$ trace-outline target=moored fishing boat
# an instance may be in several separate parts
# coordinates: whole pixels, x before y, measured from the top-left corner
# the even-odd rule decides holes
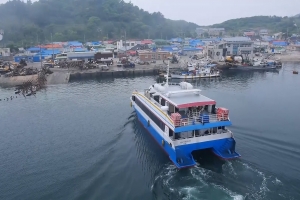
[[[178,79],[192,79],[203,78],[207,78],[220,77],[220,71],[214,67],[217,66],[214,64],[210,64],[212,65],[208,65],[201,67],[200,67],[197,69],[190,69],[190,70],[174,72],[170,74],[171,78]]]
[[[179,168],[190,167],[196,165],[194,155],[203,150],[209,150],[222,159],[233,159],[241,156],[235,150],[236,142],[232,132],[227,127],[232,125],[228,115],[229,113],[228,109],[215,107],[217,102],[201,94],[201,90],[193,88],[191,84],[185,82],[175,85],[168,85],[168,78],[166,83],[152,85],[147,89],[142,92],[134,91],[131,97],[131,104],[134,108],[140,121],[143,125],[168,155],[171,161]]]

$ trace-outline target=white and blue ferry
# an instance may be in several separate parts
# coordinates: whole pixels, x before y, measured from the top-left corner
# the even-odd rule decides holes
[[[140,121],[143,125],[168,155],[171,161],[179,168],[191,167],[197,164],[193,156],[196,151],[203,150],[211,150],[214,154],[223,159],[233,159],[241,156],[235,150],[236,142],[232,132],[226,128],[232,124],[228,115],[228,109],[222,108],[217,108],[215,101],[201,94],[201,89],[194,89],[190,83],[182,82],[176,85],[168,84],[168,79],[167,82],[162,84],[157,83],[142,92],[134,91],[131,98],[131,104],[134,108]]]

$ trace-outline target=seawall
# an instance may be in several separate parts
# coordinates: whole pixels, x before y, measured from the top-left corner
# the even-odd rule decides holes
[[[2,75],[1,74],[0,81],[0,86],[3,87],[13,87],[17,85],[20,85],[27,81],[33,81],[37,80],[38,76],[39,75],[35,75],[19,76],[9,77],[5,77]]]
[[[70,73],[69,81],[72,81],[80,79],[96,79],[115,78],[131,77],[142,76],[153,75],[157,75],[159,74],[159,70],[157,69],[137,69],[133,70],[129,70],[111,71],[102,71],[96,70],[98,71],[83,71]]]

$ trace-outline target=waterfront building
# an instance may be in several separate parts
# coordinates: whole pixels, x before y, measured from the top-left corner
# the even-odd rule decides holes
[[[253,53],[254,47],[254,43],[250,38],[246,37],[233,37],[229,38],[223,38],[221,42],[218,44],[214,45],[210,45],[208,48],[208,54],[212,59],[217,60],[221,60],[222,58],[223,57],[233,55],[241,55],[245,57],[245,58],[252,59],[254,55]]]
[[[259,35],[262,36],[268,36],[269,33],[267,29],[262,29],[259,31]]]

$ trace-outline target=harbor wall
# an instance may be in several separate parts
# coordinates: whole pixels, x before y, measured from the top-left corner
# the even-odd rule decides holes
[[[38,76],[37,74],[33,75],[21,76],[7,77],[1,76],[0,79],[0,86],[3,87],[14,87],[14,86],[23,84],[25,82],[29,81],[33,81],[37,80]]]
[[[131,77],[142,76],[153,75],[157,75],[159,74],[159,70],[157,69],[140,69],[138,70],[131,70],[111,71],[88,71],[78,72],[74,72],[70,74],[69,81],[72,81],[80,79],[96,79],[115,78]]]
[[[109,71],[90,70],[86,71],[75,71],[71,72],[63,71],[56,71],[53,73],[49,75],[47,75],[47,84],[49,85],[60,84],[65,84],[71,81],[93,79],[119,78],[130,77],[144,76],[151,75],[158,75],[160,70],[156,69],[139,69],[137,70],[131,70]],[[16,85],[20,85],[27,81],[37,80],[38,75],[26,75],[28,76],[23,76],[7,77],[1,76],[0,79],[0,87],[15,87]]]

